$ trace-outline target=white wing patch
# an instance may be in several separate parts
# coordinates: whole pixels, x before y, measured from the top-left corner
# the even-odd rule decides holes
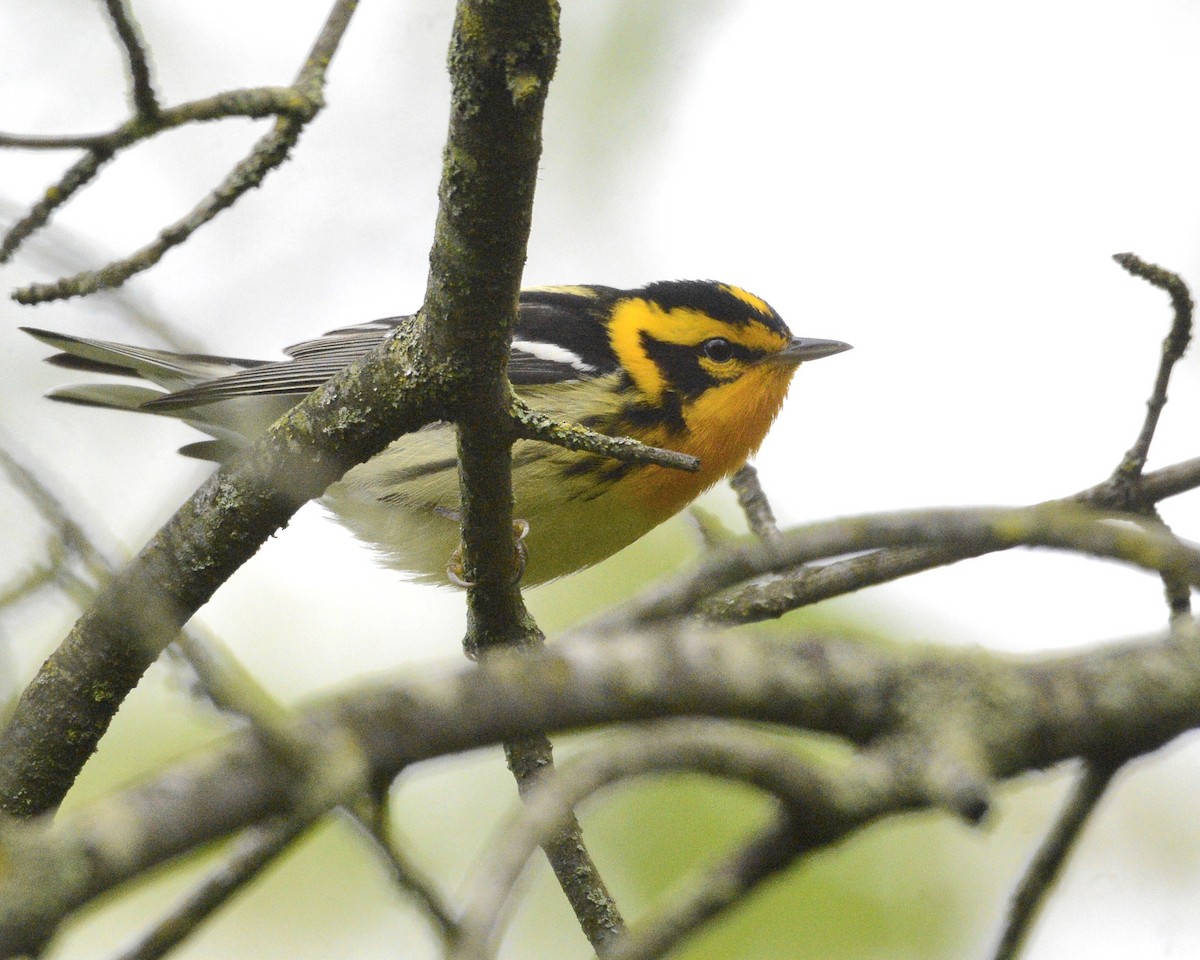
[[[593,374],[599,371],[595,365],[586,362],[576,353],[557,344],[540,341],[513,340],[512,347],[538,359],[554,363],[566,364],[583,373]]]

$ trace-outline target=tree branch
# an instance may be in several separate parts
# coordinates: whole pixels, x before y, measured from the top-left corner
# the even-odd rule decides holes
[[[993,960],[1016,960],[1048,895],[1058,880],[1068,859],[1097,805],[1106,792],[1120,766],[1098,765],[1086,762],[1082,775],[1073,788],[1066,806],[1056,820],[1054,826],[1035,855],[1012,898],[1003,934]]]
[[[759,480],[758,473],[754,467],[747,463],[730,478],[730,485],[738,498],[738,502],[744,513],[751,532],[762,541],[775,541],[781,536],[773,511]]]
[[[464,576],[468,584],[468,628],[464,643],[469,655],[484,657],[501,648],[539,647],[545,639],[525,608],[518,586],[520,570],[513,544],[511,465],[510,448],[517,435],[510,388],[505,374],[528,235],[541,146],[541,117],[559,46],[557,4],[549,0],[521,0],[501,9],[492,4],[468,0],[459,3],[450,55],[453,82],[451,120],[425,310],[436,331],[476,357],[473,380],[457,410]],[[572,817],[544,849],[588,940],[600,951],[622,925],[620,915],[585,847],[578,822]],[[504,743],[507,759],[522,795],[553,762],[549,739],[539,733]],[[453,291],[457,312],[446,300]],[[526,417],[523,424],[530,429],[535,418]],[[464,195],[467,182],[476,188]]]
[[[1015,660],[978,651],[890,650],[836,640],[788,637],[779,642],[743,633],[718,635],[683,626],[615,637],[575,636],[549,649],[491,653],[483,662],[450,673],[439,667],[324,699],[290,721],[306,731],[338,728],[361,744],[372,781],[381,782],[422,760],[536,734],[612,722],[686,715],[750,719],[833,735],[874,749],[883,761],[879,791],[898,799],[877,813],[945,802],[937,762],[916,777],[889,745],[895,737],[941,728],[943,704],[955,703],[954,729],[990,777],[1005,778],[1081,756],[1109,765],[1156,748],[1200,723],[1200,637],[1193,626],[1177,626],[1172,636],[1156,642],[1143,640],[1080,653]],[[291,804],[284,766],[254,733],[245,731],[162,773],[157,779],[47,821],[9,822],[0,832],[0,847],[7,867],[0,875],[0,952],[35,951],[65,915],[104,891],[188,850],[277,815]],[[833,838],[847,821],[833,820],[819,827]]]
[[[1131,274],[1144,279],[1168,293],[1172,302],[1174,317],[1170,330],[1163,343],[1161,361],[1150,398],[1147,402],[1147,413],[1138,437],[1118,468],[1116,477],[1130,480],[1140,476],[1146,462],[1160,415],[1166,404],[1169,381],[1175,365],[1185,353],[1191,337],[1193,304],[1187,287],[1179,276],[1156,265],[1146,263],[1131,253],[1115,255],[1113,259]]]
[[[757,842],[741,852],[739,868],[717,871],[720,878],[709,882],[696,897],[653,924],[654,929],[633,939],[620,938],[612,946],[611,957],[653,956],[659,944],[677,945],[681,937],[745,893],[748,888],[792,861],[802,851],[829,843],[834,834],[842,835],[882,811],[903,803],[871,763],[839,772],[803,760],[759,732],[729,725],[691,721],[661,724],[572,761],[560,774],[544,779],[531,794],[527,808],[515,816],[477,872],[463,912],[462,935],[451,956],[454,960],[482,960],[493,955],[506,907],[522,869],[537,846],[559,829],[575,806],[609,785],[653,772],[690,771],[738,781],[774,795],[786,811],[786,837],[773,849],[763,849]]]
[[[1131,563],[1182,578],[1193,586],[1200,585],[1200,551],[1185,545],[1164,530],[1134,531],[1110,523],[1126,515],[1100,513],[1060,502],[1025,508],[985,508],[912,511],[861,516],[822,522],[790,530],[774,542],[734,546],[717,550],[691,571],[653,587],[642,599],[596,621],[593,629],[603,632],[616,631],[667,619],[689,616],[712,597],[746,581],[817,560],[884,548],[926,547],[943,555],[975,555],[1020,545],[1069,549]]]
[[[125,52],[130,75],[132,101],[138,118],[153,123],[159,112],[160,106],[153,88],[149,58],[141,39],[140,32],[129,11],[126,0],[105,0],[105,4],[119,40]]]
[[[771,579],[738,587],[735,591],[706,600],[699,609],[710,622],[742,624],[777,618],[792,610],[831,598],[1010,547],[1000,544],[955,542],[925,546],[878,549],[843,560],[786,571]],[[1200,487],[1200,458],[1194,458],[1142,476],[1139,485],[1139,498],[1145,503],[1155,503]],[[1024,509],[1080,506],[1101,509],[1122,509],[1128,506],[1126,493],[1113,487],[1111,479],[1068,497]]]

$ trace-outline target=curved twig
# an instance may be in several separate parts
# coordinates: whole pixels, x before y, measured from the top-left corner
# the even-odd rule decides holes
[[[594,629],[605,633],[690,615],[708,599],[745,581],[821,559],[882,548],[928,547],[953,555],[1028,546],[1054,547],[1117,560],[1182,577],[1193,586],[1200,586],[1200,551],[1159,530],[1138,530],[1111,521],[1129,517],[1086,510],[1076,506],[1058,503],[1026,508],[987,508],[913,511],[868,515],[817,523],[787,531],[777,542],[722,548],[692,570],[653,588],[640,600],[596,622]]]
[[[778,618],[791,611],[817,602],[935,568],[1008,548],[1003,545],[954,543],[912,547],[884,548],[842,560],[790,570],[764,581],[740,586],[734,592],[705,601],[699,610],[709,622],[743,624]],[[1139,482],[1139,498],[1145,503],[1156,503],[1200,487],[1200,458],[1193,458],[1142,476]],[[1110,479],[1072,496],[1038,505],[1044,507],[1059,505],[1092,507],[1099,509],[1119,509],[1127,505],[1127,495],[1115,488]]]

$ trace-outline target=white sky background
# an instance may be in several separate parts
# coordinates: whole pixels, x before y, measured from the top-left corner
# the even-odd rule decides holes
[[[683,2],[685,33],[653,34],[610,65],[599,58],[614,22],[654,21],[638,4],[565,0],[561,70],[553,89],[526,282],[631,285],[662,278],[714,276],[765,296],[800,334],[850,340],[856,351],[802,369],[789,404],[757,462],[784,522],[903,507],[1038,501],[1102,481],[1137,434],[1170,313],[1165,295],[1126,275],[1108,258],[1125,249],[1200,281],[1200,6],[1185,2],[853,3]],[[262,358],[323,329],[416,308],[423,290],[446,113],[445,49],[451,3],[363,4],[330,73],[329,106],[279,173],[121,293],[30,310],[0,303],[2,427],[135,550],[205,474],[169,452],[193,437],[178,424],[133,420],[44,403],[38,397],[65,376],[37,362],[46,350],[13,331],[18,323],[114,338],[131,336],[122,314],[129,299],[187,329],[211,350]],[[205,616],[269,684],[288,692],[307,690],[395,664],[398,632],[407,655],[454,655],[461,628],[461,598],[452,592],[398,585],[347,537],[309,508],[220,594]],[[868,609],[898,618],[902,635],[1015,651],[1066,648],[1160,629],[1165,616],[1156,581],[1131,571],[1071,558],[1023,554],[981,560],[869,593]],[[1139,838],[1121,818],[1152,794],[1193,795],[1200,758],[1184,749],[1156,773],[1140,773],[1114,801],[1114,830],[1143,850],[1172,849],[1180,875],[1164,880],[1152,854],[1145,871],[1081,858],[1029,956],[1186,956],[1200,947],[1200,851],[1188,818]],[[191,207],[264,128],[243,123],[179,131],[119,159],[53,222],[66,233],[42,240],[0,274],[5,290],[124,255]],[[0,130],[45,133],[107,129],[124,114],[121,64],[95,4],[6,0],[0,12]],[[264,4],[142,2],[136,4],[169,104],[227,87],[290,82],[324,14],[323,3]],[[1150,467],[1197,455],[1198,368],[1190,356],[1177,374]],[[59,174],[69,155],[0,153],[0,190],[6,203],[27,204]],[[1195,496],[1164,511],[1184,536],[1200,537]],[[37,609],[17,625],[55,638],[67,623]],[[628,87],[619,74],[659,70],[649,88]],[[265,603],[275,616],[247,636],[246,618]],[[83,257],[66,268],[48,258],[63,243]],[[25,671],[45,654],[22,646],[12,656]],[[346,638],[345,610],[363,613]],[[36,542],[14,517],[18,543]],[[0,513],[17,509],[0,493]]]

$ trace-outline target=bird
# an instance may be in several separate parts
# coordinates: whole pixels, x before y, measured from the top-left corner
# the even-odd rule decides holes
[[[737,471],[760,446],[783,404],[795,371],[803,363],[852,349],[843,341],[796,337],[768,302],[739,287],[710,280],[674,280],[627,289],[598,285],[535,287],[521,291],[507,371],[515,392],[532,408],[554,419],[693,456],[701,463],[696,473],[625,461],[532,440],[517,440],[512,451],[515,528],[526,529],[522,586],[536,586],[590,566],[614,554],[681,510],[714,484]],[[46,361],[71,370],[136,378],[143,384],[105,382],[58,388],[47,395],[62,402],[176,417],[212,438],[182,447],[185,456],[222,462],[232,459],[301,399],[414,319],[398,316],[345,327],[285,349],[286,361],[262,361],[137,347],[26,327],[21,329],[59,351]],[[455,434],[451,423],[437,423],[399,438],[374,457],[354,467],[325,491],[319,502],[359,538],[377,549],[384,562],[421,582],[462,584],[451,560],[459,544],[459,502]]]

